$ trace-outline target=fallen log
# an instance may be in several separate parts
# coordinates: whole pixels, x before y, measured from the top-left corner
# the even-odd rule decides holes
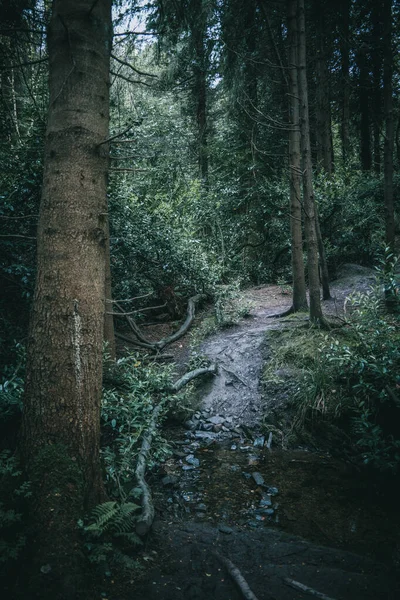
[[[142,509],[142,513],[136,525],[136,531],[138,535],[143,536],[147,534],[151,527],[153,522],[155,513],[150,488],[145,479],[146,462],[150,450],[153,437],[156,429],[157,421],[161,411],[162,405],[160,404],[154,408],[150,425],[143,437],[142,443],[138,458],[135,474],[138,486],[142,492],[141,499]]]
[[[227,558],[221,555],[217,552],[212,552],[225,566],[232,578],[235,582],[239,588],[243,595],[246,600],[258,600],[254,593],[252,591],[247,582],[243,576],[238,568]]]

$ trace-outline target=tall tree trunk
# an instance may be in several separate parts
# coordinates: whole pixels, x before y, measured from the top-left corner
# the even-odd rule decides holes
[[[381,153],[380,142],[382,106],[381,79],[382,52],[381,33],[381,7],[379,3],[373,3],[372,10],[372,23],[373,27],[372,34],[372,42],[373,46],[372,59],[372,70],[373,88],[372,92],[373,114],[373,121],[372,125],[373,135],[373,168],[376,174],[380,174],[381,170]]]
[[[192,29],[191,33],[193,37],[195,54],[194,77],[194,92],[197,105],[196,108],[196,115],[198,134],[198,154],[199,174],[203,183],[207,184],[208,180],[208,164],[209,160],[208,156],[207,123],[207,77],[206,54],[205,44],[206,40],[207,10],[203,0],[195,0],[193,7],[196,17],[194,21],[192,19]]]
[[[316,134],[317,156],[317,168],[322,167],[327,174],[332,174],[334,167],[332,131],[330,98],[329,71],[327,57],[325,40],[327,32],[326,32],[324,16],[324,7],[321,3],[321,0],[317,0],[314,5],[314,10],[317,16],[317,45],[316,68]]]
[[[44,172],[38,231],[38,267],[27,353],[27,370],[21,442],[21,449],[33,487],[34,499],[36,585],[48,586],[54,598],[77,598],[80,581],[75,578],[80,566],[76,522],[84,507],[98,503],[104,496],[99,452],[105,284],[106,196],[108,149],[104,142],[108,135],[109,109],[109,60],[111,41],[111,0],[54,0],[48,34],[50,99],[45,144]],[[49,564],[52,574],[42,577],[39,566]]]
[[[358,55],[359,79],[359,103],[361,116],[360,129],[360,152],[361,166],[364,171],[370,171],[372,166],[371,142],[370,119],[370,109],[369,102],[370,90],[369,73],[367,61],[367,48],[365,44],[363,44],[360,49]]]
[[[342,158],[345,166],[349,157],[350,145],[349,134],[350,112],[350,80],[349,76],[350,64],[350,44],[349,40],[350,34],[350,14],[351,0],[341,0],[341,24],[339,41],[341,60],[341,75],[342,97],[341,126]]]
[[[301,196],[301,163],[300,140],[299,105],[299,95],[297,75],[297,0],[288,0],[287,12],[288,16],[289,69],[289,118],[290,122],[289,141],[289,163],[290,197],[291,249],[293,282],[292,310],[296,312],[308,308],[306,292],[305,273],[303,255]]]
[[[386,244],[393,252],[395,248],[395,225],[394,206],[393,183],[393,162],[394,140],[393,98],[393,60],[392,37],[392,0],[384,0],[383,6],[384,16],[384,104],[385,126],[384,161],[384,189]]]
[[[301,140],[303,179],[303,199],[305,218],[305,230],[307,245],[308,270],[310,305],[310,321],[318,323],[323,322],[323,318],[320,297],[317,242],[315,212],[315,206],[312,173],[308,97],[306,62],[306,42],[305,21],[304,0],[298,0],[298,72],[300,107]]]

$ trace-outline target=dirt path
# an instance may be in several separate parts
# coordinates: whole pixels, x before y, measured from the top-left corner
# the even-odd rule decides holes
[[[379,491],[353,472],[352,467],[334,459],[325,452],[310,452],[308,448],[282,449],[275,431],[271,438],[262,421],[266,406],[260,387],[261,370],[268,349],[265,345],[265,331],[282,326],[268,316],[280,312],[288,301],[276,285],[250,290],[248,296],[253,302],[252,316],[234,329],[220,332],[204,342],[200,351],[218,364],[218,375],[204,388],[200,407],[183,429],[179,428],[167,431],[175,453],[151,479],[157,510],[157,519],[146,546],[144,575],[136,582],[132,582],[132,597],[149,600],[238,600],[243,597],[215,552],[233,561],[240,570],[259,600],[302,600],[313,596],[288,585],[287,578],[297,581],[335,600],[395,599],[399,597],[393,567],[393,555],[396,550],[393,523],[400,526],[395,499],[391,508],[379,502]],[[326,303],[325,311],[334,314],[343,304],[344,297],[354,289],[364,289],[372,282],[372,271],[353,266],[344,273],[332,290],[337,300]]]

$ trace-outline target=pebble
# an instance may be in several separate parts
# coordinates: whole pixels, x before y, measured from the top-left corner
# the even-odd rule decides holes
[[[221,425],[225,422],[225,418],[220,416],[221,415],[216,415],[211,417],[210,417],[206,420],[209,422],[213,424],[214,425]]]
[[[216,435],[215,433],[206,431],[196,431],[195,433],[195,437],[198,439],[214,439]]]
[[[207,510],[207,506],[203,503],[199,503],[195,508],[196,511],[206,512]]]
[[[273,496],[277,495],[279,492],[278,488],[273,486],[269,486],[267,489],[268,493]]]
[[[258,447],[263,447],[265,442],[265,436],[259,436],[261,437],[257,437],[254,441],[253,446]]]
[[[168,475],[164,477],[161,479],[163,486],[174,485],[178,482],[178,477],[177,477],[173,475]]]
[[[262,498],[260,502],[260,507],[268,507],[272,506],[272,501],[271,496],[272,495],[263,493],[262,496]]]
[[[236,444],[232,444],[230,449],[233,451],[235,451],[237,449],[237,445]]]
[[[199,459],[195,458],[193,454],[189,454],[185,459],[188,464],[193,466],[194,467],[199,467],[200,463]]]
[[[233,533],[233,529],[226,525],[222,524],[218,525],[218,527],[219,531],[228,535]]]
[[[254,480],[257,485],[262,486],[265,484],[264,480],[260,472],[254,472],[253,471],[252,476]]]

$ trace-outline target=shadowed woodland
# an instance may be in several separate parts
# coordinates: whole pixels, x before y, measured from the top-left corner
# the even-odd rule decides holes
[[[147,0],[3,0],[0,5],[0,576],[7,598],[18,600],[99,598],[280,599],[336,596],[335,600],[397,597],[396,579],[400,563],[400,522],[392,503],[397,491],[400,460],[399,231],[398,205],[400,146],[399,0]],[[301,563],[279,576],[275,571],[272,544],[259,528],[261,524],[285,557],[292,546],[322,568],[320,581],[310,566],[302,581]],[[253,517],[242,515],[252,492],[262,497]],[[254,549],[254,564],[267,563],[272,570],[255,572],[249,557]],[[263,480],[266,476],[279,478],[279,488]],[[231,547],[218,538],[233,534]],[[369,530],[366,514],[377,517]],[[207,506],[198,493],[214,498]],[[305,503],[316,513],[311,521]],[[243,457],[230,464],[235,451]],[[178,554],[190,543],[188,556]]]

